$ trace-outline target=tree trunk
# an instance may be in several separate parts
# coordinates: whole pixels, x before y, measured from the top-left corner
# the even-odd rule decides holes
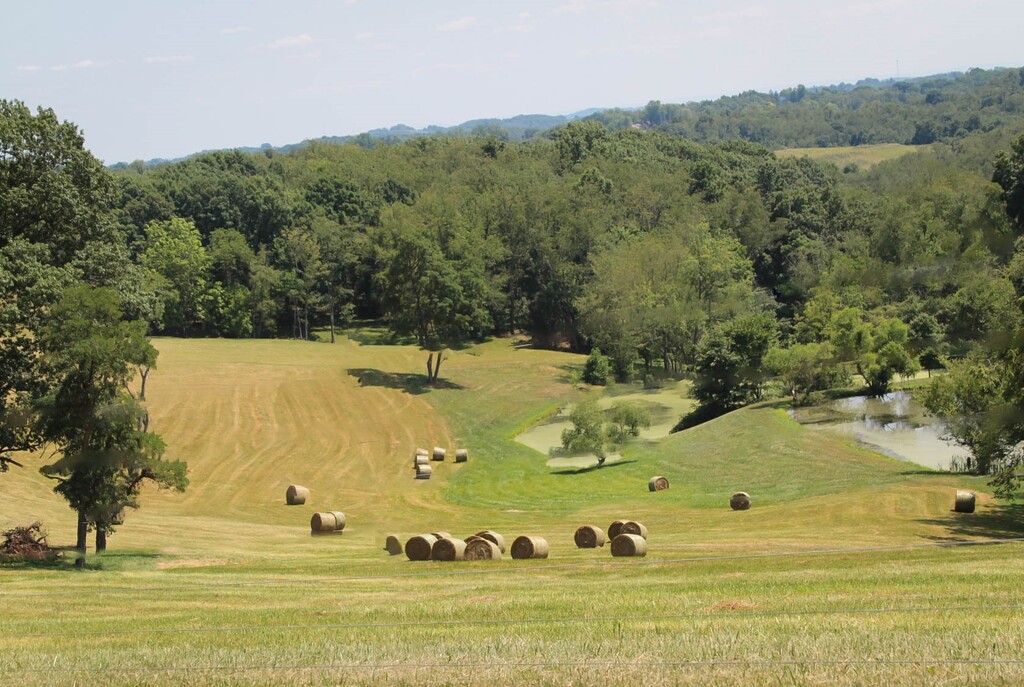
[[[427,378],[428,383],[432,382],[434,377],[433,359],[434,355],[432,351],[428,357],[427,365],[427,369],[428,373]]]
[[[442,357],[443,351],[438,352],[436,361],[434,367],[434,373],[432,381],[436,382],[439,377],[439,373],[442,361]]]
[[[335,342],[335,304],[332,300],[330,308],[330,327],[331,343],[334,344]]]
[[[97,526],[96,533],[95,544],[95,548],[97,553],[102,552],[106,550],[106,532],[104,528]]]
[[[79,510],[78,515],[76,549],[78,553],[78,557],[76,558],[75,567],[81,569],[85,567],[86,561],[87,536],[88,530],[88,519],[85,510]]]

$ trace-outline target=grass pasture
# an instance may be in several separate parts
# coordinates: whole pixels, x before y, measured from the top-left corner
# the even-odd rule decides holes
[[[869,169],[879,163],[895,159],[911,153],[919,152],[929,147],[892,143],[853,146],[817,148],[797,148],[781,149],[774,152],[780,157],[791,157],[795,158],[808,157],[817,162],[831,163],[842,169],[851,163],[863,170]]]
[[[982,480],[917,468],[796,425],[778,405],[752,407],[666,439],[628,445],[619,464],[585,472],[552,471],[545,456],[513,440],[524,429],[584,393],[572,391],[568,372],[582,357],[524,349],[500,340],[450,354],[438,389],[423,386],[424,355],[410,346],[363,345],[342,337],[336,345],[282,341],[159,340],[160,363],[148,386],[153,422],[169,445],[168,455],[189,461],[192,485],[185,495],[149,492],[86,572],[64,566],[0,566],[0,685],[488,684],[589,685],[767,684],[1012,685],[1024,683],[1024,601],[1020,581],[1024,509],[991,500]],[[442,530],[464,536],[483,529],[544,536],[552,549],[547,560],[416,564],[383,551],[384,537]],[[73,542],[73,515],[33,468],[0,475],[0,527],[43,519],[55,544]],[[576,550],[572,531],[585,522],[603,527],[619,517],[639,519],[649,528],[649,555],[642,559],[615,559],[604,549]],[[468,464],[435,463],[432,480],[412,479],[413,449],[468,446]],[[316,509],[344,511],[349,519],[343,535],[310,537],[308,519]],[[950,512],[955,488],[978,489],[978,513]],[[284,506],[284,490],[289,483],[305,484],[314,493],[306,506]],[[727,499],[736,489],[751,492],[754,507],[733,513]],[[670,478],[670,490],[651,494],[646,480],[657,473]]]

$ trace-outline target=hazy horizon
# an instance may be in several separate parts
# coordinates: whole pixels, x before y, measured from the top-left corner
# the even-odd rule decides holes
[[[1006,0],[880,0],[823,4],[800,0],[773,2],[671,3],[654,0],[576,0],[509,4],[325,1],[285,9],[268,0],[207,2],[184,0],[171,6],[113,0],[99,9],[71,2],[20,4],[8,10],[10,32],[0,48],[0,97],[49,108],[84,131],[87,147],[106,162],[180,157],[206,149],[288,144],[323,136],[342,136],[402,124],[414,127],[453,126],[469,120],[531,114],[564,115],[596,107],[639,107],[652,100],[674,103],[712,99],[749,90],[779,90],[802,83],[810,87],[874,78],[913,77],[979,68],[1024,66],[1024,51],[1015,34],[1024,21],[1024,5]]]

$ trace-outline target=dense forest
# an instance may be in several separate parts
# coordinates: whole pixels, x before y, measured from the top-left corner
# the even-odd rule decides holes
[[[951,366],[930,402],[938,410],[975,409],[962,432],[984,473],[1006,470],[1023,435],[1020,325],[1024,272],[1024,70],[1011,69],[851,88],[790,89],[774,94],[749,93],[698,105],[650,105],[640,112],[609,111],[517,143],[495,130],[478,135],[426,136],[392,144],[310,144],[290,152],[216,152],[157,167],[134,164],[109,172],[87,150],[78,129],[46,109],[34,113],[19,102],[0,102],[0,264],[3,430],[0,453],[33,446],[35,427],[14,421],[32,398],[45,397],[48,332],[47,315],[77,283],[114,291],[123,319],[143,322],[151,334],[184,336],[334,338],[336,328],[357,318],[379,320],[429,351],[428,375],[438,376],[444,348],[495,335],[526,332],[538,346],[563,347],[605,358],[615,378],[656,380],[666,374],[693,374],[699,408],[683,427],[761,398],[770,377],[797,401],[857,374],[874,393],[883,393],[896,376]],[[776,156],[770,148],[878,143],[910,143],[919,150],[866,170]],[[984,390],[972,387],[970,370],[990,370]]]

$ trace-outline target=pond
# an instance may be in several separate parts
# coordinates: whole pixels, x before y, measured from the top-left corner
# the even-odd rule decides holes
[[[620,402],[631,402],[647,409],[651,416],[651,426],[641,431],[639,440],[654,441],[667,436],[680,417],[692,409],[695,403],[689,396],[689,383],[668,382],[662,389],[640,390],[633,387],[618,387],[607,391],[598,401],[601,408],[607,410],[614,404]],[[592,454],[575,456],[558,456],[557,451],[561,446],[561,435],[563,430],[572,427],[570,416],[572,409],[570,405],[561,408],[556,414],[546,417],[515,437],[516,441],[549,456],[548,466],[554,468],[583,468],[595,465],[598,458]],[[610,454],[605,463],[611,463],[621,458],[618,454]]]
[[[907,391],[895,391],[880,397],[858,396],[841,399],[817,406],[789,410],[791,417],[807,427],[851,435],[860,444],[890,456],[935,469],[948,470],[955,459],[962,459],[965,454],[964,449],[943,440],[945,425],[935,418],[927,415],[926,411]]]

